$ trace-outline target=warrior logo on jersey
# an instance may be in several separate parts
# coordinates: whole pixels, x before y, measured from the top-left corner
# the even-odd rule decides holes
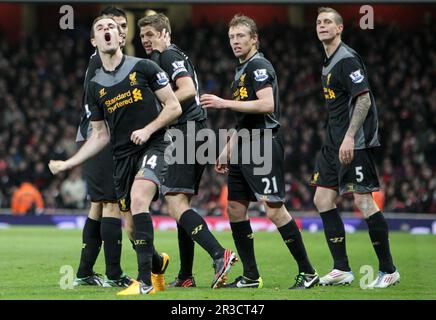
[[[157,83],[162,86],[167,85],[169,82],[169,80],[165,72],[159,72],[161,73],[157,73]]]
[[[265,81],[268,77],[267,70],[265,69],[258,69],[254,71],[255,80],[259,82]]]
[[[349,75],[353,83],[361,83],[363,81],[364,77],[361,73],[361,70],[359,69],[353,72]]]

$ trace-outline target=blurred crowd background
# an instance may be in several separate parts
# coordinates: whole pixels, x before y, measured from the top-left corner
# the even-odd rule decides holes
[[[55,32],[29,34],[13,45],[7,41],[4,33],[0,36],[0,208],[10,208],[16,198],[40,194],[41,198],[34,211],[48,213],[55,208],[85,209],[89,204],[86,198],[86,187],[80,167],[55,177],[50,174],[47,164],[50,159],[66,159],[76,151],[75,136],[80,119],[83,78],[92,49],[85,32]],[[364,58],[380,115],[380,135],[382,146],[378,151],[377,160],[384,201],[384,212],[436,213],[436,68],[436,47],[434,43],[435,25],[430,17],[425,17],[419,26],[410,30],[401,30],[393,24],[376,25],[374,30],[363,30],[345,26],[343,41],[356,50]],[[324,54],[313,27],[297,28],[277,22],[260,28],[261,50],[273,64],[278,76],[282,109],[281,120],[285,141],[286,206],[292,211],[314,211],[312,200],[314,191],[308,184],[315,162],[316,155],[323,141],[326,112],[324,105],[320,77]],[[205,24],[195,28],[189,26],[173,30],[172,41],[188,54],[196,67],[202,93],[212,93],[230,99],[230,86],[237,63],[228,44],[226,24]],[[222,215],[224,210],[226,177],[217,175],[211,166],[204,175],[199,194],[194,203],[201,213],[207,215]],[[234,121],[233,114],[210,111],[209,126],[216,129],[233,127]],[[338,202],[342,211],[355,211],[351,198],[345,197]],[[153,209],[157,213],[166,214],[165,204],[155,203]],[[253,214],[262,214],[262,206],[254,205],[251,209]]]

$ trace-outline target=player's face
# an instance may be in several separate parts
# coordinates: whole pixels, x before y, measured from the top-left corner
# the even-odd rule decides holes
[[[319,40],[323,42],[328,42],[332,40],[340,35],[343,29],[343,24],[339,25],[335,23],[334,17],[334,13],[328,12],[323,12],[318,15],[316,23],[316,29]]]
[[[151,54],[153,50],[152,46],[152,42],[159,37],[160,33],[154,27],[150,26],[142,26],[140,30],[140,36],[142,45],[148,55],[150,55]]]
[[[120,46],[121,39],[118,28],[117,23],[112,19],[106,18],[108,19],[102,19],[98,21],[94,26],[94,36],[93,43],[98,49],[102,53],[107,53],[111,54],[115,53]]]
[[[114,16],[113,18],[120,28],[121,30],[121,45],[120,43],[121,48],[124,48],[126,44],[126,39],[128,32],[128,26],[126,18],[122,16]]]
[[[245,25],[238,25],[230,28],[228,34],[231,47],[235,56],[235,57],[239,58],[244,57],[254,50],[256,50],[257,36],[252,37],[249,27]]]

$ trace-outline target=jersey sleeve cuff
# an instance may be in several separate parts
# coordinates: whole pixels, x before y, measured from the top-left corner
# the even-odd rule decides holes
[[[362,90],[358,92],[353,95],[353,98],[355,98],[361,95],[370,91],[368,88],[363,90]]]
[[[266,84],[261,86],[256,89],[255,90],[256,93],[261,90],[268,87],[272,87],[272,84],[268,83]]]

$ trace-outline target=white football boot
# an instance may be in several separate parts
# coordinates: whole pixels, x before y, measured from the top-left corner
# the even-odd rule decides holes
[[[352,272],[350,271],[342,271],[337,269],[333,269],[331,272],[324,276],[320,279],[319,285],[325,286],[332,285],[345,285],[350,284],[354,281],[354,276]]]
[[[383,272],[379,271],[377,278],[370,284],[369,283],[368,288],[386,288],[390,286],[392,286],[400,282],[400,275],[398,271],[396,270],[395,272],[390,274]]]

